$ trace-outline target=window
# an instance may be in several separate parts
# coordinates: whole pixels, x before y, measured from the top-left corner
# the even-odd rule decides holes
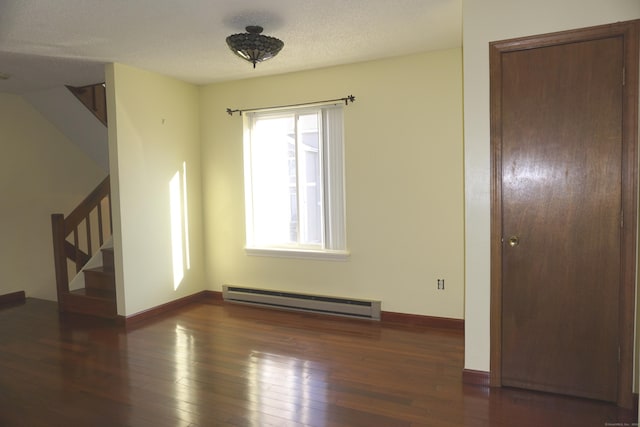
[[[245,193],[246,203],[247,249],[251,254],[294,256],[325,257],[338,259],[346,257],[345,218],[343,166],[343,142],[342,107],[335,105],[272,111],[253,112],[245,114]]]

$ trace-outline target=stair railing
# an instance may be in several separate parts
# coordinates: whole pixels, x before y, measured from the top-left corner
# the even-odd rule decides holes
[[[112,233],[110,185],[109,175],[65,218],[63,214],[56,213],[51,215],[53,239],[53,250],[56,279],[57,294],[59,303],[63,300],[63,296],[69,292],[69,259],[75,268],[74,277],[89,260],[93,254],[93,246],[97,240],[91,240],[97,236],[98,248],[102,246],[104,242]],[[107,209],[108,221],[104,217],[105,204]],[[72,241],[67,240],[73,234]],[[97,230],[92,224],[97,224]]]

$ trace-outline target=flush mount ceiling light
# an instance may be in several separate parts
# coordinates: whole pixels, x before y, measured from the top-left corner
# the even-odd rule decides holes
[[[267,60],[277,55],[285,44],[280,40],[274,37],[266,36],[261,34],[264,29],[260,26],[246,26],[246,33],[234,34],[227,37],[226,40],[228,46],[238,56],[252,63],[255,69],[257,63]]]

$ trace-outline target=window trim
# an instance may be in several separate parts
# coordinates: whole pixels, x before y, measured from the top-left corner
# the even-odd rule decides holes
[[[258,247],[245,247],[245,253],[250,256],[276,257],[285,258],[310,259],[314,260],[335,261],[347,261],[350,257],[350,252],[346,250],[333,250],[329,249],[317,250],[307,250],[296,247],[295,248]]]

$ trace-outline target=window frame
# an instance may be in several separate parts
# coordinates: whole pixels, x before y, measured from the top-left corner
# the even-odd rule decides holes
[[[346,211],[344,153],[344,110],[340,104],[320,104],[265,110],[255,110],[243,114],[244,145],[243,150],[245,191],[245,251],[248,255],[343,261],[349,257],[346,241]],[[296,116],[311,114],[320,114],[318,134],[319,140],[320,173],[322,206],[321,219],[321,245],[292,244],[257,244],[254,237],[254,197],[252,165],[252,133],[256,122],[261,118],[282,117],[292,114]],[[296,174],[300,169],[300,159],[296,152]],[[301,184],[298,176],[296,183],[296,188]],[[300,136],[296,125],[296,139]],[[332,140],[328,140],[330,134],[334,136]]]

